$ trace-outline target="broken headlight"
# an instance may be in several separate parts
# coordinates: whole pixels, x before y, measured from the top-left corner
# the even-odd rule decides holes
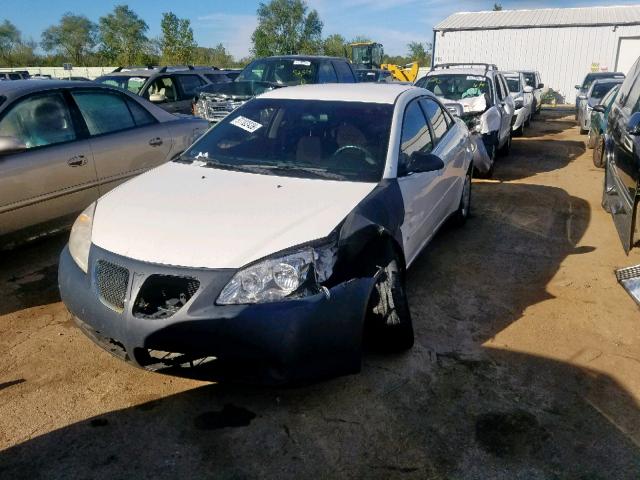
[[[471,133],[480,133],[481,131],[481,117],[480,115],[476,115],[474,116],[466,117],[465,122],[468,128]]]
[[[524,102],[524,98],[522,97],[516,97],[514,100],[515,109],[519,109],[523,108]]]
[[[94,202],[79,215],[72,226],[69,242],[69,250],[70,254],[78,266],[87,274],[88,269],[88,263],[89,251],[91,243],[92,227],[96,203]]]
[[[288,299],[292,299],[317,294],[321,289],[320,284],[331,276],[337,250],[336,245],[326,245],[321,247],[305,247],[297,251],[265,259],[238,271],[223,289],[215,303],[222,305],[266,303]]]

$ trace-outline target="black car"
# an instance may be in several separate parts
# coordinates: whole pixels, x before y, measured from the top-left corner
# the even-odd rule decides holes
[[[605,139],[605,178],[602,204],[605,210],[611,213],[624,248],[627,253],[640,241],[640,223],[637,218],[640,178],[640,58],[638,58],[621,87],[609,114]]]
[[[193,100],[192,113],[211,122],[217,122],[250,99],[262,93],[277,88],[305,84],[334,83],[356,83],[357,79],[350,63],[346,58],[321,56],[286,55],[261,58],[255,60],[245,67],[233,82],[222,84],[215,84],[207,85],[199,89]]]

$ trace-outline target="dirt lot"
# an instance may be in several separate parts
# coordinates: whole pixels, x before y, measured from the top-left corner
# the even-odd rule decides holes
[[[411,269],[408,282],[417,345],[407,354],[389,357],[365,354],[362,373],[294,389],[206,383],[136,370],[97,348],[74,327],[56,292],[56,261],[66,238],[53,238],[0,257],[0,478],[291,478],[576,479],[638,479],[640,473],[640,311],[614,279],[613,268],[640,263],[640,254],[624,255],[611,220],[599,206],[603,171],[595,169],[571,116],[546,110],[524,137],[514,141],[512,155],[500,161],[493,181],[477,181],[473,191],[474,216],[462,230],[448,229],[440,233]]]

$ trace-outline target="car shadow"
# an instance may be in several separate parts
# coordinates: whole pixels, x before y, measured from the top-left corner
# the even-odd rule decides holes
[[[0,316],[21,310],[57,302],[60,298],[57,281],[58,257],[68,239],[69,232],[64,232],[27,243],[9,250],[0,250],[0,291],[3,295],[0,304]]]
[[[474,212],[464,229],[445,228],[419,257],[408,274],[408,292],[416,334],[416,346],[404,355],[364,355],[362,373],[298,387],[267,387],[228,383],[207,385],[79,421],[28,440],[0,452],[0,476],[7,478],[280,478],[337,477],[358,478],[574,478],[578,479],[635,478],[640,470],[640,415],[637,401],[612,378],[593,369],[486,344],[519,319],[527,307],[552,298],[546,287],[566,257],[593,249],[580,243],[591,217],[588,203],[557,188],[526,184],[482,182],[474,185]]]

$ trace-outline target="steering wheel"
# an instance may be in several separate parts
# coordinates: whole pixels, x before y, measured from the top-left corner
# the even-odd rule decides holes
[[[333,153],[332,157],[336,157],[346,150],[352,149],[357,150],[363,153],[365,157],[364,156],[364,161],[371,165],[376,165],[375,161],[372,157],[370,153],[366,148],[356,145],[346,145],[339,148]]]

